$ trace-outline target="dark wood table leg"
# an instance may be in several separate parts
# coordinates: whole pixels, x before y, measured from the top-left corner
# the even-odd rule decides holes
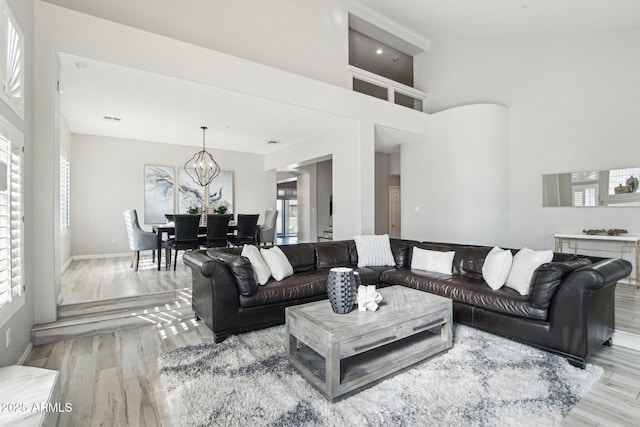
[[[162,250],[162,232],[158,230],[156,234],[157,234],[157,254],[158,252],[157,259],[158,266],[157,268],[159,272],[161,270]]]

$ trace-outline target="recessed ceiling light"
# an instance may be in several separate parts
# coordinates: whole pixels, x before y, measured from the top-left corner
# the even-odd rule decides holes
[[[278,144],[282,142],[280,141],[271,140],[266,143],[268,144]]]
[[[383,50],[380,48],[379,47],[376,51],[376,55],[377,53],[378,55],[383,53]]]
[[[80,70],[83,70],[88,68],[88,65],[86,63],[79,61],[75,63],[76,68]]]

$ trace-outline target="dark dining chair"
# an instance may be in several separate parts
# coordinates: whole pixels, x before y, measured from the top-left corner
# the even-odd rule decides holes
[[[245,244],[256,244],[256,240],[257,222],[260,214],[237,214],[237,234],[228,237],[229,242],[235,246],[241,246]]]
[[[226,214],[207,214],[207,236],[200,239],[200,244],[208,248],[219,247],[224,247],[228,246],[227,236],[228,230],[228,225],[232,215]]]
[[[198,249],[200,243],[198,237],[201,215],[191,215],[183,214],[174,216],[175,234],[173,238],[168,240],[167,244],[172,249],[176,251],[174,261],[173,271],[176,270],[178,251],[183,250]]]

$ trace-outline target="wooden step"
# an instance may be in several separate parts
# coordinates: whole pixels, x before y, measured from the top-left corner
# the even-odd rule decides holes
[[[192,293],[190,287],[173,291],[166,291],[133,296],[76,303],[59,305],[57,311],[57,317],[58,319],[76,316],[102,313],[110,311],[157,305],[161,305],[170,304],[176,301],[190,302]]]
[[[165,302],[137,307],[106,310],[99,306],[95,306],[95,313],[63,317],[54,322],[36,325],[32,329],[32,341],[35,346],[85,336],[158,324],[166,325],[171,324],[177,324],[192,319],[194,315],[191,305],[191,299],[183,296],[170,302]],[[110,307],[107,302],[105,306]]]

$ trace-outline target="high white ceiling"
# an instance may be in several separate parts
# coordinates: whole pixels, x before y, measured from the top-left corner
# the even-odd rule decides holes
[[[344,123],[345,119],[327,114],[236,92],[67,54],[61,53],[62,111],[72,132],[111,137],[186,145],[202,145],[202,126],[207,126],[206,146],[220,149],[263,154],[320,134]],[[120,121],[104,119],[104,116],[122,118]],[[274,139],[279,144],[267,144]]]
[[[437,0],[403,0],[399,1],[379,0],[356,0],[361,4],[377,13],[428,40],[443,41],[468,38],[591,32],[620,30],[640,28],[640,1],[636,0]]]
[[[62,109],[72,132],[186,145],[200,145],[202,141],[200,126],[208,126],[207,147],[258,153],[266,153],[301,141],[341,125],[346,120],[335,116],[208,86],[61,53]],[[426,40],[441,41],[467,38],[590,32],[640,28],[640,0],[400,0],[356,0],[362,5],[381,17],[405,28]],[[392,150],[394,138],[385,130],[376,133],[378,149]],[[104,120],[103,116],[120,117],[122,121]],[[70,0],[50,0],[57,4],[74,3]],[[271,140],[280,140],[281,144],[266,144]],[[76,63],[85,63],[87,68],[78,68]],[[195,8],[184,13],[199,13]],[[93,2],[98,5],[107,3]]]

